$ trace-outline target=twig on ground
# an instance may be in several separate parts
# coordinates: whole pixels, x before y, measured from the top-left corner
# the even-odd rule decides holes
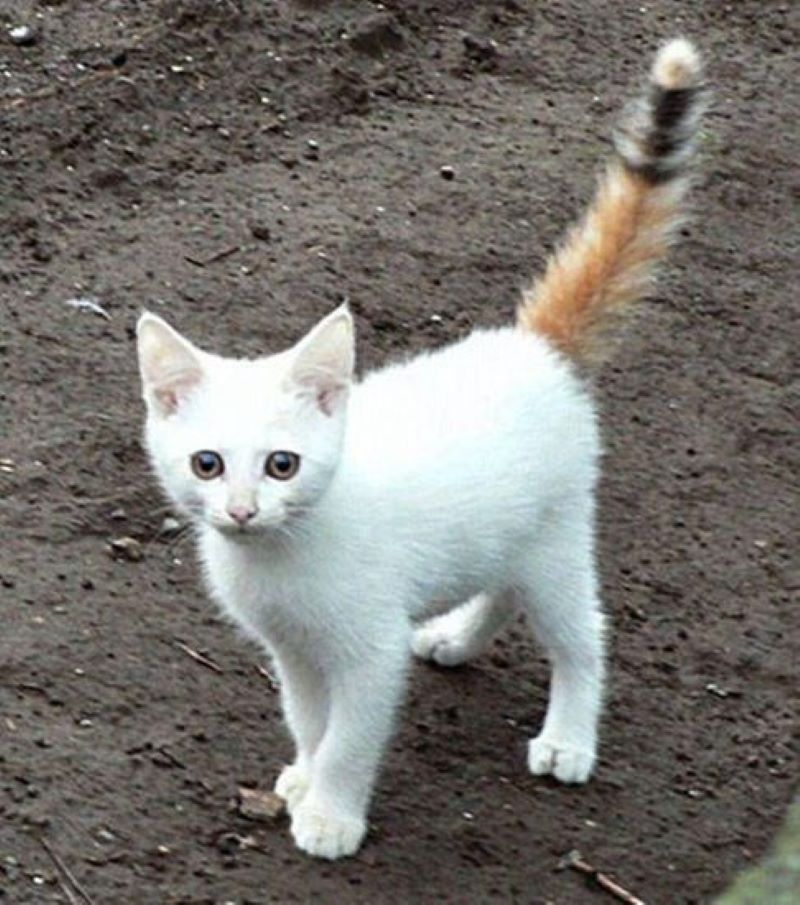
[[[60,82],[46,86],[30,94],[0,99],[0,109],[12,109],[24,106],[34,102],[69,92],[73,93],[90,84],[113,77],[124,78],[117,68],[105,68],[75,80]]]
[[[197,662],[219,674],[223,674],[223,669],[216,663],[212,660],[196,651],[187,645],[179,641],[175,640],[173,644]]]
[[[170,752],[166,746],[166,745],[155,746],[154,750],[161,755],[172,765],[181,769],[186,769],[186,765]]]
[[[70,905],[82,905],[83,900],[79,898],[63,875],[62,875],[60,870],[57,870],[58,878],[58,884],[61,890],[66,897]]]
[[[79,905],[79,900],[75,893],[77,893],[86,905],[95,905],[94,901],[77,879],[63,860],[47,841],[44,837],[39,837],[39,842],[53,862],[62,878],[61,886],[70,901],[70,905]]]
[[[79,311],[86,311],[100,316],[107,320],[112,320],[111,316],[107,310],[95,299],[91,297],[76,297],[65,300],[65,304]]]
[[[205,259],[196,258],[188,255],[184,256],[186,261],[198,267],[205,267],[231,256],[239,251],[241,247],[238,244],[216,253]]]
[[[559,871],[570,867],[588,877],[613,896],[627,905],[645,905],[644,901],[630,892],[583,859],[579,851],[573,849],[559,861],[558,867]]]

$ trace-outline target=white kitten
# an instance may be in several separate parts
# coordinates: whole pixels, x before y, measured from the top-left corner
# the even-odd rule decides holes
[[[594,562],[593,509],[599,447],[593,403],[569,359],[582,362],[597,356],[608,315],[639,297],[678,225],[699,112],[699,60],[693,47],[681,39],[666,46],[655,60],[648,95],[628,117],[593,206],[525,299],[514,328],[475,332],[462,342],[354,381],[354,326],[347,308],[336,309],[291,350],[255,361],[229,360],[199,350],[156,316],[144,314],[138,328],[140,362],[147,409],[146,444],[167,495],[195,522],[209,587],[225,611],[271,654],[279,675],[286,718],[296,745],[296,761],[279,776],[275,789],[287,800],[296,845],[311,854],[333,859],[354,853],[362,842],[374,780],[406,679],[410,652],[450,666],[476,656],[515,611],[522,609],[553,662],[551,697],[543,728],[529,746],[529,769],[568,782],[584,782],[594,769],[604,670],[603,631]],[[455,608],[414,628],[411,620],[434,600]]]

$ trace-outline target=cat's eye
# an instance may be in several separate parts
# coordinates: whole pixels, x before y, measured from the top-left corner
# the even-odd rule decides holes
[[[271,477],[278,480],[289,480],[297,474],[300,466],[300,456],[292,452],[284,451],[275,451],[266,459],[265,470],[266,474]]]
[[[222,458],[218,453],[207,450],[194,453],[191,457],[191,466],[194,473],[197,477],[203,480],[211,480],[220,476],[224,471],[224,463]]]

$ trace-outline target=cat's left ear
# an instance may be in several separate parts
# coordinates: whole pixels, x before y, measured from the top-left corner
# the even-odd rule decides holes
[[[344,304],[335,310],[316,325],[296,346],[289,374],[289,381],[304,392],[312,394],[320,410],[329,416],[345,401],[353,376],[355,357],[354,324],[348,306]]]
[[[165,417],[174,413],[202,380],[203,374],[199,351],[160,317],[147,312],[140,317],[137,326],[137,343],[139,362],[145,399],[156,412]]]

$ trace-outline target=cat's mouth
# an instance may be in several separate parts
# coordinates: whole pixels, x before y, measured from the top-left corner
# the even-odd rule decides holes
[[[213,528],[227,538],[237,541],[246,541],[271,535],[292,536],[302,525],[302,517],[309,507],[303,503],[283,501],[280,505],[274,506],[268,510],[263,509],[253,518],[242,523],[229,517],[227,513],[214,510],[206,510],[201,517],[203,522]]]
[[[221,533],[227,536],[235,538],[239,537],[246,538],[257,536],[265,533],[269,530],[270,526],[261,522],[240,524],[226,520],[212,520],[211,525]]]

